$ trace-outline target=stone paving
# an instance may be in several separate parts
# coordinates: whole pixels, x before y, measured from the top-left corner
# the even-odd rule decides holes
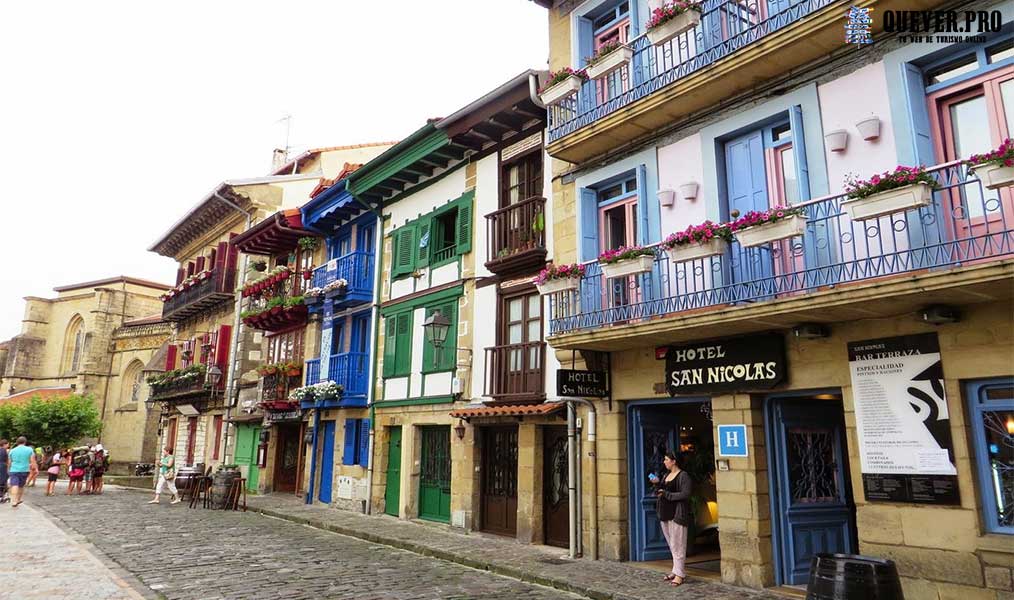
[[[661,574],[624,563],[563,559],[562,549],[533,546],[482,534],[463,534],[441,525],[406,522],[384,516],[369,516],[302,504],[289,495],[250,499],[251,512],[192,510],[183,505],[145,505],[150,495],[109,487],[101,497],[31,496],[28,503],[42,509],[60,525],[88,539],[103,555],[134,575],[160,597],[172,599],[348,598],[365,599],[559,599],[580,597],[627,599],[779,599],[783,596],[740,589],[692,578],[678,589],[661,582]]]

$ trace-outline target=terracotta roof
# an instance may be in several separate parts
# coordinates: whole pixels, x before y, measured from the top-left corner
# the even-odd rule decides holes
[[[20,404],[28,401],[33,397],[38,397],[44,400],[54,398],[69,396],[72,392],[71,387],[52,387],[50,388],[35,388],[13,394],[8,396],[0,397],[0,404],[6,404],[11,403]]]
[[[310,197],[314,198],[318,195],[360,168],[364,165],[362,163],[356,164],[346,162],[341,172],[336,177],[331,179],[325,178],[321,178],[319,184],[310,192]]]
[[[302,153],[294,159],[287,162],[271,173],[277,175],[291,173],[294,167],[298,169],[301,162],[320,153],[373,147],[380,146],[393,146],[397,141],[389,142],[376,142],[339,146],[335,146],[310,149]]]
[[[124,283],[157,289],[163,291],[171,289],[172,286],[147,280],[122,275],[113,277],[81,283],[62,286],[53,288],[54,291],[59,292],[88,288],[93,288],[112,283]]]
[[[467,419],[478,417],[525,416],[537,416],[551,414],[564,408],[566,404],[562,402],[545,402],[545,403],[526,405],[496,406],[470,406],[455,410],[450,413],[450,417]]]

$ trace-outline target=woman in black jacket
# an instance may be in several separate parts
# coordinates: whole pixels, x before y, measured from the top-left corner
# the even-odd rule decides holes
[[[658,482],[656,491],[657,499],[656,508],[663,534],[669,546],[673,560],[672,573],[664,578],[674,586],[682,585],[685,577],[684,567],[686,554],[688,527],[692,518],[689,499],[692,491],[692,480],[688,473],[682,470],[677,457],[673,452],[666,452],[663,462],[667,472],[663,479]]]

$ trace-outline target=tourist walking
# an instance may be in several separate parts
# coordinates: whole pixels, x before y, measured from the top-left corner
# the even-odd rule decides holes
[[[87,461],[86,465],[84,466],[83,491],[80,493],[87,495],[92,493],[92,482],[94,463],[95,451],[94,446],[89,446],[86,451]]]
[[[100,443],[95,446],[95,453],[92,465],[92,483],[91,490],[93,494],[101,494],[103,486],[103,477],[109,463],[109,457],[108,453]]]
[[[175,459],[173,455],[173,449],[170,447],[165,447],[160,462],[159,475],[157,484],[155,490],[155,495],[153,500],[149,501],[149,504],[158,504],[160,500],[160,494],[164,488],[168,488],[172,495],[171,505],[181,502],[174,481],[176,475],[175,464]]]
[[[58,450],[54,452],[47,448],[46,457],[43,462],[42,468],[46,470],[48,477],[46,492],[46,496],[53,496],[55,493],[55,486],[59,476],[63,458],[63,454]]]
[[[9,442],[5,439],[0,439],[0,503],[9,502],[7,495],[8,469],[8,450]]]
[[[656,492],[657,500],[656,509],[664,537],[669,545],[673,561],[672,572],[664,578],[674,586],[680,586],[685,578],[685,564],[688,529],[691,517],[690,503],[689,499],[692,491],[692,479],[681,467],[680,461],[675,453],[666,451],[663,462],[667,472],[657,484]],[[657,481],[658,477],[653,477],[653,481]]]
[[[34,450],[27,445],[27,439],[23,435],[17,439],[15,448],[8,452],[10,494],[13,508],[20,506],[25,485],[30,475],[39,471]]]

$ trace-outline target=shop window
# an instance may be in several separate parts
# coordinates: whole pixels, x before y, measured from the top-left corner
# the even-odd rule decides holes
[[[1014,534],[1014,378],[1004,378],[969,383],[966,388],[969,404],[974,448],[975,464],[978,476],[978,490],[980,495],[985,527],[988,533]]]

